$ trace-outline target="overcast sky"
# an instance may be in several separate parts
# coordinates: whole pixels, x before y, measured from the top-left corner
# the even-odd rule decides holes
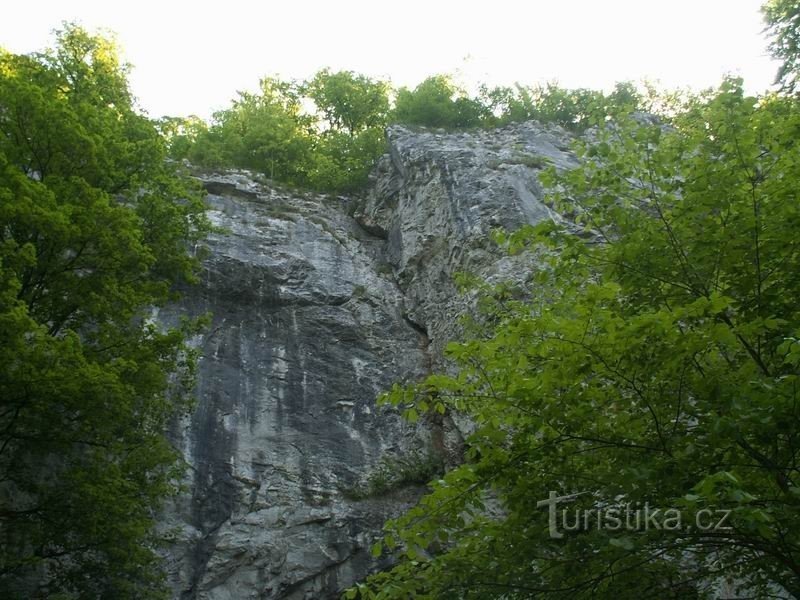
[[[249,2],[230,0],[215,2],[155,1],[31,0],[6,4],[0,24],[0,46],[18,53],[39,50],[51,43],[50,32],[64,20],[77,21],[89,28],[101,27],[115,31],[128,61],[135,67],[130,81],[142,107],[153,116],[198,114],[204,116],[226,105],[239,89],[253,89],[263,74],[303,79],[326,65],[390,79],[396,85],[412,85],[437,72],[456,73],[467,87],[479,80],[494,84],[558,82],[567,87],[610,88],[616,81],[649,78],[669,87],[681,86],[704,87],[716,85],[726,72],[742,75],[751,91],[763,91],[771,84],[776,68],[767,55],[759,8],[763,0],[485,0],[481,2],[440,0],[407,0],[390,2],[351,0],[308,1],[292,0]]]

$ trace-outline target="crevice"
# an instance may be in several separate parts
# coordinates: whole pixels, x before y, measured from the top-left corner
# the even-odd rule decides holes
[[[339,567],[353,558],[360,548],[356,547],[353,552],[349,553],[344,557],[329,564],[324,566],[321,570],[311,574],[288,585],[278,597],[285,598],[289,596],[294,592],[300,590],[306,584],[319,578],[324,577],[332,570],[338,569]],[[336,593],[333,597],[339,597],[339,593]]]
[[[260,197],[256,192],[252,192],[241,188],[232,183],[205,179],[201,179],[202,184],[206,191],[210,194],[222,196],[235,196],[250,200],[256,200]]]
[[[430,340],[427,328],[423,325],[413,320],[409,317],[407,313],[403,313],[402,316],[403,320],[413,329],[418,333],[426,339],[426,345],[430,344]]]
[[[371,225],[364,223],[358,216],[353,216],[352,219],[359,229],[369,236],[383,241],[387,241],[389,236],[388,231],[377,225]]]
[[[420,343],[419,344],[419,348],[423,354],[425,360],[424,367],[427,373],[430,374],[433,372],[433,355],[431,349],[431,339],[429,335],[427,327],[411,319],[407,313],[403,313],[402,316],[403,320],[415,331],[419,334]]]

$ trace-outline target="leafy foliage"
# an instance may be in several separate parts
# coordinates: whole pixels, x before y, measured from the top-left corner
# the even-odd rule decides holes
[[[152,123],[135,111],[126,80],[127,67],[119,62],[113,42],[68,24],[58,35],[54,50],[29,57],[0,53],[0,399],[0,596],[14,598],[32,595],[65,598],[139,598],[160,596],[161,588],[152,530],[154,512],[173,487],[175,455],[164,436],[167,419],[187,403],[194,361],[183,340],[198,324],[165,331],[148,322],[149,311],[172,297],[175,284],[192,280],[197,260],[187,249],[208,230],[201,195],[165,164],[165,145]]]
[[[408,486],[421,486],[427,484],[431,479],[440,475],[443,470],[442,458],[430,449],[424,452],[418,451],[396,457],[388,455],[383,458],[375,469],[369,473],[364,481],[353,487],[342,490],[347,497],[358,500],[367,498],[383,496],[395,490]]]
[[[196,145],[188,153],[189,159],[213,166],[234,165],[259,171],[279,180],[301,183],[305,180],[305,166],[309,159],[313,142],[310,133],[311,119],[301,113],[301,99],[294,85],[272,78],[265,78],[260,81],[260,92],[256,94],[241,92],[231,108],[215,113],[214,119],[217,124],[205,132],[200,132]]]
[[[335,130],[344,131],[352,136],[364,130],[384,126],[389,109],[389,85],[385,82],[372,80],[363,75],[359,75],[349,71],[331,73],[329,69],[323,69],[302,86],[303,91],[314,103],[323,116],[329,127]]]
[[[800,71],[800,3],[796,0],[768,0],[762,8],[763,15],[767,25],[767,32],[773,37],[770,46],[770,50],[774,57],[783,61],[776,76],[776,83],[780,84],[785,91],[794,92],[797,88]]]
[[[398,91],[396,102],[392,116],[393,121],[406,124],[453,129],[461,129],[480,126],[488,115],[487,109],[478,100],[469,98],[467,94],[454,85],[450,77],[443,75],[436,75],[426,79],[413,90],[403,88]]]
[[[669,128],[638,118],[621,119],[601,129],[592,143],[577,144],[583,165],[567,173],[548,172],[552,203],[583,229],[569,232],[551,223],[496,237],[511,252],[528,252],[532,271],[526,289],[507,285],[482,289],[480,317],[471,325],[472,337],[447,348],[458,372],[433,375],[417,385],[395,388],[384,398],[413,417],[424,411],[465,412],[475,423],[463,464],[432,483],[432,491],[405,515],[388,523],[384,542],[373,550],[397,553],[398,565],[349,591],[349,597],[376,598],[643,598],[708,598],[719,579],[737,582],[749,596],[766,597],[781,591],[800,595],[800,389],[800,312],[796,300],[800,291],[800,207],[795,196],[800,175],[800,108],[788,97],[746,97],[738,80],[728,80],[717,93],[697,99]],[[674,530],[580,527],[560,539],[550,536],[547,509],[540,508],[551,492],[579,495],[563,507],[574,524],[576,511],[628,505],[678,510],[686,526]],[[724,529],[692,527],[706,509],[731,511]]]
[[[316,142],[307,173],[310,186],[320,191],[354,192],[363,189],[376,160],[384,153],[386,145],[382,128],[372,127],[353,134],[331,129],[321,134]]]
[[[263,78],[259,94],[241,92],[230,108],[216,113],[210,126],[195,117],[162,119],[158,125],[169,142],[170,156],[176,159],[187,159],[198,166],[214,168],[233,166],[255,170],[279,182],[326,192],[356,192],[362,189],[375,162],[387,150],[382,131],[388,123],[455,129],[502,126],[512,122],[530,120],[559,124],[573,130],[582,130],[609,117],[629,113],[643,107],[643,98],[631,84],[621,84],[610,94],[585,90],[566,90],[554,85],[536,88],[483,88],[478,96],[471,97],[444,74],[429,77],[412,90],[404,88],[397,91],[394,106],[390,107],[391,90],[388,84],[348,71],[332,72],[326,68],[305,82],[284,81],[274,78]]]
[[[188,117],[162,117],[156,124],[157,129],[167,145],[167,151],[170,157],[177,160],[187,159],[190,152],[201,135],[206,135],[208,131],[208,126],[204,120],[194,114]],[[215,161],[202,156],[198,158],[200,163],[211,163]]]
[[[481,91],[481,97],[483,102],[495,117],[493,124],[498,125],[529,120],[534,120],[544,123],[555,123],[573,131],[583,131],[588,127],[603,122],[609,118],[613,118],[643,109],[645,100],[632,83],[617,83],[613,92],[606,94],[600,91],[584,89],[566,89],[553,84],[531,88],[519,85],[513,88],[505,87],[488,88],[484,86]]]
[[[173,137],[172,154],[173,158],[187,158],[193,163],[208,167],[236,166],[258,171],[279,182],[329,192],[353,191],[363,187],[374,162],[384,152],[383,128],[388,107],[388,88],[386,84],[347,72],[332,73],[324,69],[308,82],[300,83],[268,78],[262,79],[260,92],[255,94],[241,92],[230,108],[216,113],[211,127],[178,121],[179,129],[175,128],[176,119],[168,119],[164,122],[178,134]],[[304,109],[312,101],[318,110],[318,115]]]

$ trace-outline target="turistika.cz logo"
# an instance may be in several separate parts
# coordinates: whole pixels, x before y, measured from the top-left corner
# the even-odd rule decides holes
[[[592,529],[611,531],[646,531],[650,530],[677,531],[720,531],[732,529],[727,524],[731,511],[724,509],[702,509],[696,512],[691,519],[687,519],[681,510],[674,508],[655,508],[646,503],[643,505],[615,503],[586,509],[574,508],[559,508],[559,504],[571,502],[587,492],[560,496],[554,491],[550,491],[548,499],[537,502],[537,508],[548,507],[548,530],[551,538],[560,539],[564,537],[564,532],[587,531]]]

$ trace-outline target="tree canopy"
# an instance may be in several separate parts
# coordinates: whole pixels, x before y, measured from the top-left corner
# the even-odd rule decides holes
[[[453,129],[477,127],[489,116],[487,108],[479,101],[468,96],[465,91],[458,88],[449,76],[437,75],[426,79],[412,90],[401,88],[398,92],[392,119],[399,123]]]
[[[333,74],[329,69],[323,69],[302,86],[303,91],[314,103],[330,127],[354,135],[363,130],[384,125],[389,111],[389,87],[386,82],[373,80],[363,75],[359,75],[351,71],[341,71]]]
[[[152,528],[155,509],[172,490],[176,455],[165,438],[166,421],[187,403],[194,356],[184,345],[185,336],[195,325],[167,331],[150,322],[151,311],[174,296],[175,285],[192,280],[198,257],[191,250],[208,229],[201,194],[165,162],[167,148],[152,122],[137,112],[127,82],[127,67],[120,62],[113,41],[68,24],[58,34],[53,50],[28,56],[0,53],[0,399],[0,597],[13,598],[36,596],[56,598],[140,598],[161,596],[161,584]]]
[[[240,92],[229,108],[216,112],[210,125],[196,118],[163,118],[159,126],[170,144],[170,155],[176,159],[187,159],[198,166],[211,168],[238,167],[254,170],[278,182],[324,192],[360,192],[366,184],[369,173],[379,157],[386,152],[384,127],[394,124],[459,130],[499,126],[529,120],[558,124],[572,131],[580,131],[611,116],[645,106],[645,99],[631,83],[620,83],[610,94],[584,89],[568,90],[551,83],[546,86],[484,87],[472,97],[445,75],[430,76],[413,89],[404,88],[394,91],[388,83],[349,71],[334,72],[324,68],[306,81],[287,81],[272,77],[262,79],[259,92]]]
[[[800,73],[800,3],[796,0],[768,0],[762,8],[766,25],[766,32],[772,37],[769,48],[774,57],[782,62],[776,75],[776,83],[780,84],[785,91],[796,92],[798,83],[798,73]]]
[[[169,141],[171,157],[178,159],[185,158],[202,167],[242,167],[261,173],[278,182],[325,192],[344,192],[362,189],[374,163],[384,150],[383,129],[389,104],[387,84],[347,71],[333,73],[324,69],[306,82],[286,81],[271,77],[262,79],[258,93],[240,92],[229,108],[216,112],[210,125],[194,119],[164,118],[160,124]]]

